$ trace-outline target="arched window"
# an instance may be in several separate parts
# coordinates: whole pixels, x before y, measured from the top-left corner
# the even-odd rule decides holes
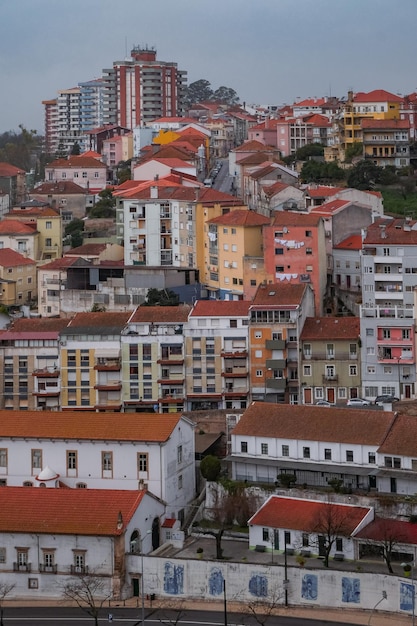
[[[130,539],[130,552],[134,554],[136,554],[140,553],[141,544],[140,540],[140,536],[139,532],[136,530],[132,532]]]

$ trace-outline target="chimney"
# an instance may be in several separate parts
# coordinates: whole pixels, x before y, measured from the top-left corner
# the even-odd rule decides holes
[[[150,198],[153,199],[157,199],[158,197],[158,187],[156,186],[151,186],[150,189]]]

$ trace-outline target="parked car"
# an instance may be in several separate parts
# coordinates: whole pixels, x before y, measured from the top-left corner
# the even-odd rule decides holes
[[[333,405],[329,402],[324,400],[320,400],[315,403],[316,407],[317,406],[331,407]]]
[[[380,405],[385,403],[389,403],[398,402],[400,398],[390,395],[379,395],[381,396],[377,396],[374,402],[376,405]]]
[[[370,402],[368,400],[360,398],[352,398],[348,400],[347,405],[347,406],[356,407],[360,407],[369,406]]]

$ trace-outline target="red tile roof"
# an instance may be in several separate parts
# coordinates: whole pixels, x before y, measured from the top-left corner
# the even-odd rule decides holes
[[[365,517],[372,509],[368,507],[363,507],[310,500],[271,496],[249,521],[249,525],[311,532],[317,531],[318,524],[323,523],[329,509],[337,527],[342,527],[344,536],[351,536]]]
[[[107,243],[87,243],[75,248],[68,250],[65,254],[65,256],[98,256],[101,252],[105,251],[108,245]]]
[[[253,227],[266,225],[270,223],[270,219],[251,210],[237,209],[207,221],[208,224],[218,224],[234,226]]]
[[[262,188],[263,191],[266,196],[271,197],[277,194],[278,194],[289,187],[290,186],[279,181],[278,181],[270,185],[263,185]]]
[[[362,235],[353,235],[343,240],[343,241],[338,244],[333,246],[334,249],[349,250],[362,250]]]
[[[306,123],[310,124],[313,126],[323,128],[330,127],[333,125],[330,121],[326,116],[317,114],[313,114],[313,115],[304,116],[303,119]]]
[[[81,155],[73,155],[67,158],[63,158],[57,159],[46,166],[47,169],[56,168],[61,168],[66,169],[71,168],[81,169],[79,168],[89,169],[89,168],[97,170],[98,169],[106,169],[106,165],[95,158]]]
[[[300,305],[306,288],[307,286],[303,285],[276,283],[278,284],[259,285],[251,306],[255,308],[262,308],[266,307],[275,308],[295,308]]]
[[[129,323],[136,323],[147,322],[156,324],[161,323],[170,323],[187,322],[191,307],[187,305],[182,305],[180,306],[141,306],[136,309],[129,321]]]
[[[395,544],[417,544],[417,524],[406,521],[402,521],[390,518],[380,518],[376,517],[372,522],[363,529],[358,532],[355,536],[358,539],[362,539],[381,542],[388,542],[395,538]]]
[[[38,333],[43,332],[51,332],[56,333],[66,327],[70,321],[71,318],[32,318],[34,319],[26,318],[19,318],[13,322],[12,326],[7,332],[11,331],[21,333],[30,333],[34,332]]]
[[[122,328],[127,322],[133,312],[109,312],[87,312],[77,313],[72,319],[68,326],[69,329],[80,327],[95,327],[100,328],[105,327],[109,327],[113,328],[119,326]]]
[[[40,185],[36,187],[29,193],[29,197],[36,197],[36,195],[58,195],[62,194],[67,195],[85,195],[89,193],[88,189],[83,188],[76,184],[72,181],[60,181],[58,182],[45,182]]]
[[[322,215],[331,215],[337,212],[343,208],[348,206],[352,204],[351,200],[336,199],[331,201],[326,202],[319,206],[312,208],[310,212]]]
[[[308,107],[320,107],[325,106],[326,102],[325,98],[309,98],[301,101],[295,102],[293,105],[294,108],[301,107],[303,108]]]
[[[332,196],[338,193],[344,189],[339,187],[319,186],[311,186],[306,189],[306,194],[312,198],[324,198]]]
[[[417,221],[400,218],[396,219],[385,218],[381,218],[368,226],[364,241],[364,245],[399,245],[403,246],[410,245],[414,246],[417,245]]]
[[[402,98],[396,95],[381,89],[365,93],[360,91],[354,95],[353,102],[357,103],[382,102],[402,102]]]
[[[239,301],[221,300],[217,301],[213,300],[202,300],[197,301],[191,313],[190,317],[248,317],[249,311],[250,301],[241,300]]]
[[[5,267],[15,267],[31,265],[36,265],[36,262],[32,260],[9,248],[0,249],[0,266]]]
[[[302,332],[300,337],[303,341],[308,340],[312,341],[335,340],[358,340],[360,333],[360,322],[359,318],[353,317],[310,317],[305,320]]]
[[[2,512],[0,519],[0,533],[64,534],[96,536],[117,536],[123,534],[128,524],[144,497],[146,491],[94,489],[70,489],[27,487],[6,487],[1,490],[0,497],[0,508]],[[123,526],[118,528],[119,513],[122,514]]]
[[[378,446],[383,440],[394,418],[394,412],[381,412],[370,409],[340,408],[331,408],[323,410],[321,406],[299,405],[277,405],[259,402],[253,402],[245,411],[234,430],[233,435],[251,436],[327,442],[347,443]]]
[[[308,226],[318,226],[322,220],[321,216],[317,215],[312,212],[310,213],[306,213],[286,211],[276,211],[274,216],[273,227],[284,226],[288,227],[291,226],[297,226],[301,227]]]
[[[410,124],[409,120],[389,119],[376,120],[374,119],[361,119],[361,125],[362,129],[386,129],[391,130],[402,129],[407,130],[410,128]]]
[[[164,442],[168,440],[181,417],[178,413],[167,414],[143,413],[139,414],[133,413],[90,413],[75,411],[55,412],[41,411],[12,411],[2,410],[0,414],[0,437],[5,438],[15,437],[15,438],[88,440],[111,441],[135,441]]]
[[[274,152],[278,149],[272,146],[267,146],[261,142],[254,140],[250,140],[252,141],[247,141],[233,150],[233,152]]]
[[[14,166],[8,163],[2,162],[0,162],[0,177],[13,177],[18,175],[19,174],[25,174],[25,171],[22,169]]]
[[[417,426],[417,418],[413,415],[408,415],[399,413],[395,413],[395,419],[391,428],[386,437],[380,446],[378,452],[388,454],[406,456],[416,458]]]
[[[0,221],[0,235],[33,235],[37,232],[36,229],[36,223],[29,225],[17,220],[8,219]]]
[[[44,264],[39,266],[39,271],[47,270],[51,270],[60,269],[64,270],[69,267],[78,263],[78,257],[62,257],[64,258],[54,260],[49,263]]]

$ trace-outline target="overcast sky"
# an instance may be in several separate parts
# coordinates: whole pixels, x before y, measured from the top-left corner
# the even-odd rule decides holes
[[[113,61],[124,59],[133,45],[155,46],[159,60],[177,62],[180,69],[188,71],[188,83],[202,78],[207,79],[214,90],[222,85],[234,88],[243,102],[266,104],[292,103],[299,97],[346,96],[348,90],[369,91],[378,88],[401,94],[413,92],[417,87],[416,65],[417,57],[417,0],[302,0],[70,0],[0,0],[0,132],[18,129],[19,124],[43,132],[43,100],[55,98],[58,91],[101,76],[102,69],[112,67]]]

